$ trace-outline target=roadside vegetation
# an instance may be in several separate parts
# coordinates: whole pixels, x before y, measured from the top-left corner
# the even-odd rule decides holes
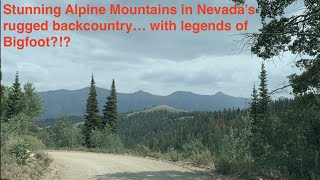
[[[1,115],[1,179],[41,179],[46,172],[52,160],[41,150],[45,150],[45,145],[38,138],[36,132],[37,132],[37,128],[34,123],[42,110],[41,102],[34,87],[29,83],[25,84],[22,89],[19,81],[19,77],[17,72],[13,85],[9,88],[5,87],[1,85]]]

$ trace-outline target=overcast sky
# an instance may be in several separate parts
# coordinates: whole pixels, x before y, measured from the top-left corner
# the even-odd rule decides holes
[[[240,33],[235,31],[227,32],[203,32],[196,35],[190,32],[157,32],[146,31],[127,34],[123,32],[92,32],[54,33],[54,35],[69,35],[72,39],[68,48],[28,48],[22,51],[15,48],[2,48],[3,83],[7,86],[11,84],[14,78],[14,74],[18,70],[22,82],[33,82],[38,91],[42,91],[62,89],[78,89],[88,86],[93,72],[98,87],[109,88],[112,78],[115,79],[118,92],[124,92],[129,93],[141,90],[160,95],[167,95],[175,91],[190,91],[200,94],[214,94],[219,91],[235,96],[249,97],[251,93],[253,84],[259,84],[258,77],[262,60],[253,55],[248,51],[240,52],[242,45],[234,42],[241,39]],[[259,16],[240,15],[226,16],[185,16],[109,16],[88,16],[80,19],[84,22],[88,21],[109,22],[117,20],[134,23],[143,26],[147,23],[149,18],[153,21],[164,19],[172,19],[177,22],[183,19],[189,21],[215,22],[222,19],[233,22],[249,20],[250,33],[256,31],[261,27]],[[296,71],[292,66],[295,56],[285,54],[281,59],[275,58],[273,62],[266,63],[270,89],[277,88],[287,81],[287,76]],[[53,20],[53,16],[5,16],[1,14],[2,21],[27,22],[42,21],[46,19]],[[195,6],[196,1],[184,0],[179,1],[165,0],[156,3],[168,5],[178,5],[182,3]],[[120,0],[119,3],[130,5],[141,5],[151,1],[142,0],[130,1]],[[34,37],[53,36],[52,32],[36,32],[28,36]],[[2,1],[8,3],[36,5],[34,1],[28,0],[26,1]],[[220,1],[200,1],[209,5],[228,4],[228,1],[222,0]],[[112,1],[91,0],[90,5],[107,5]],[[63,16],[57,21],[74,21],[76,17],[70,16]],[[68,3],[64,0],[57,0],[46,3],[53,5]],[[2,37],[8,35],[18,35],[11,32],[2,32]],[[76,1],[67,1],[71,4]],[[80,2],[87,4],[86,0]],[[255,5],[253,0],[250,4]]]

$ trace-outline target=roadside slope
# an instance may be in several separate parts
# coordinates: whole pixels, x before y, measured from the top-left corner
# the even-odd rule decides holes
[[[110,180],[115,179],[155,179],[159,180],[176,179],[226,179],[224,178],[216,178],[200,172],[193,172],[189,169],[185,168],[165,162],[145,158],[128,156],[126,155],[117,155],[97,153],[83,152],[52,151],[48,154],[54,159],[53,164],[55,171],[50,179],[63,179],[67,180],[80,179],[93,179],[102,180],[106,179]]]

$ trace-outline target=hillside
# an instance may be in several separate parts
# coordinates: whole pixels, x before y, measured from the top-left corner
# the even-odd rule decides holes
[[[186,112],[186,111],[178,109],[165,105],[158,105],[160,106],[156,106],[142,110],[134,112],[129,113],[125,114],[127,115],[127,117],[134,115],[138,113],[150,113],[160,111],[165,111],[173,113]]]
[[[120,112],[127,112],[141,110],[159,105],[166,105],[176,109],[180,109],[186,111],[208,111],[221,110],[227,108],[243,108],[247,107],[249,100],[245,98],[241,98],[230,96],[220,92],[213,95],[201,95],[183,91],[178,91],[166,96],[162,96],[154,95],[143,91],[139,91],[134,93],[118,93],[118,108]],[[55,118],[62,114],[77,116],[82,116],[85,111],[86,100],[89,92],[89,87],[77,90],[59,90],[43,92],[40,92],[39,95],[44,104],[44,112],[42,115],[43,118]],[[109,94],[109,90],[97,87],[98,101],[100,110],[102,109],[107,95]]]

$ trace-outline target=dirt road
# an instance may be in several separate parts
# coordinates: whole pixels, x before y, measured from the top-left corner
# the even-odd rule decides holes
[[[154,160],[146,158],[135,157],[124,155],[115,155],[98,153],[80,152],[54,151],[48,154],[54,159],[53,163],[54,171],[49,179],[81,180],[86,179],[104,180],[123,179],[135,180],[142,179],[155,179],[159,180],[176,179],[193,179],[226,179],[224,178],[217,178],[201,172],[195,172],[189,169],[163,161]]]

